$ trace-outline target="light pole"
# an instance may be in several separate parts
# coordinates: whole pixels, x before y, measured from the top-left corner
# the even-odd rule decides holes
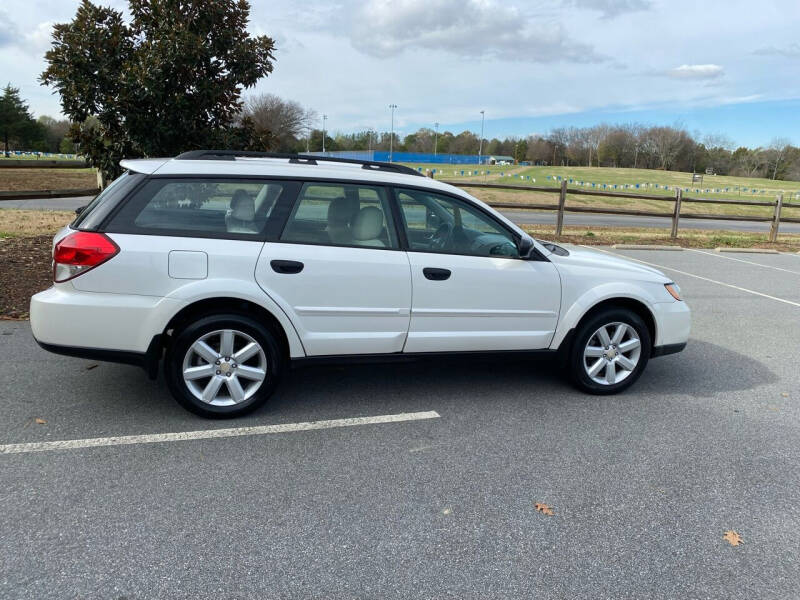
[[[393,159],[393,149],[394,127],[394,112],[397,107],[397,104],[390,104],[389,107],[391,110],[391,124],[390,143],[389,162],[391,163]]]
[[[484,110],[481,110],[480,113],[482,115],[481,128],[481,134],[479,144],[479,148],[478,163],[482,165],[482,158],[481,160],[482,152],[482,143],[484,135],[484,119],[485,117]]]
[[[369,127],[367,131],[368,137],[368,152],[372,152],[372,142],[374,133],[375,133],[373,128]]]
[[[438,132],[439,122],[435,122],[435,136],[434,151],[434,155],[437,156],[438,136]]]

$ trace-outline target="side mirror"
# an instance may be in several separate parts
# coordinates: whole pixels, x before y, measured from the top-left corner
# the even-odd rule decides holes
[[[88,206],[84,205],[75,209],[75,211],[74,211],[76,215],[80,215],[84,210]]]
[[[532,238],[526,235],[520,239],[518,246],[519,254],[521,258],[528,258],[531,252],[534,248],[534,243]]]

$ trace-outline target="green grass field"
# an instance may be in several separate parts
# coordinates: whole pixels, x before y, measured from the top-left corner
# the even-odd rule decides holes
[[[669,199],[675,196],[675,186],[681,186],[684,196],[724,200],[744,200],[768,203],[773,202],[778,193],[784,193],[784,202],[800,203],[800,182],[726,176],[704,176],[702,185],[691,185],[692,173],[639,169],[619,169],[599,167],[542,167],[461,165],[407,164],[413,168],[436,169],[435,178],[455,182],[482,182],[514,185],[558,188],[562,182],[557,177],[567,178],[569,188],[662,196]],[[575,194],[569,194],[566,205],[574,205],[632,209],[669,213],[673,204],[656,200],[598,197]],[[507,202],[553,204],[557,202],[557,195],[545,193],[467,188],[470,193],[488,202]],[[705,204],[687,202],[682,205],[682,214],[695,213],[768,217],[773,214],[773,207]],[[800,218],[800,208],[783,208],[782,217]]]

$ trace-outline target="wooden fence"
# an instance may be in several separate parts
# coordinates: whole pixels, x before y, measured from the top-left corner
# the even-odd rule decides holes
[[[800,208],[800,203],[783,202],[783,193],[778,194],[774,201],[725,200],[683,196],[683,189],[677,189],[673,197],[648,194],[635,194],[619,192],[593,191],[567,187],[567,181],[562,181],[560,188],[483,183],[445,181],[458,187],[509,190],[558,194],[557,205],[547,204],[496,202],[489,203],[493,208],[556,211],[556,235],[561,235],[563,231],[564,216],[565,212],[609,214],[632,216],[659,217],[671,220],[671,238],[677,238],[681,219],[694,219],[761,222],[770,223],[769,241],[776,242],[780,223],[800,223],[800,218],[781,217],[782,208]],[[661,212],[620,208],[614,208],[583,206],[569,206],[566,202],[568,194],[587,196],[653,200],[671,204],[671,212]],[[772,216],[728,215],[720,214],[688,213],[680,212],[684,203],[769,207],[772,207]]]
[[[800,223],[800,218],[781,217],[782,208],[800,208],[800,203],[783,202],[783,194],[779,193],[774,201],[725,200],[683,196],[683,189],[677,189],[674,197],[657,195],[602,191],[568,188],[565,179],[559,188],[456,181],[444,182],[463,188],[475,188],[522,191],[555,194],[559,195],[557,205],[548,204],[489,202],[493,208],[556,211],[556,236],[563,233],[564,214],[568,212],[654,217],[671,219],[671,238],[677,238],[681,219],[699,219],[723,221],[745,221],[770,223],[769,241],[776,242],[781,222],[790,223]],[[568,206],[566,202],[568,194],[588,196],[652,200],[672,204],[670,212],[661,212],[620,208],[581,206]],[[691,213],[681,213],[683,203],[771,207],[773,212],[772,217],[762,216]],[[0,201],[9,200],[85,196],[97,194],[102,185],[98,170],[98,189],[0,192]],[[0,167],[85,168],[87,163],[80,161],[26,161],[2,160]]]

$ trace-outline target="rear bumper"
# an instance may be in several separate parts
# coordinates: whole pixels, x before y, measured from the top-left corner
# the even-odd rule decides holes
[[[77,291],[70,283],[63,283],[32,296],[30,308],[30,319],[32,332],[38,343],[58,347],[78,348],[116,352],[131,355],[147,353],[154,336],[161,334],[172,316],[176,313],[182,304],[179,300],[159,297]]]
[[[35,338],[34,339],[41,348],[49,352],[62,355],[99,361],[126,364],[142,367],[152,380],[157,377],[159,363],[163,353],[162,335],[155,335],[145,353],[116,350],[57,345],[45,343]]]

